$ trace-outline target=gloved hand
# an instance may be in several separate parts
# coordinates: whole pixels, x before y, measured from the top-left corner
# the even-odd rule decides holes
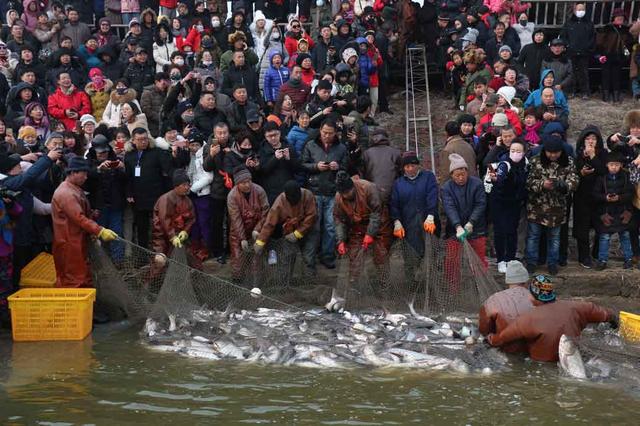
[[[296,243],[298,239],[297,238],[294,232],[288,233],[290,234],[285,235],[285,240],[291,243]]]
[[[337,251],[340,256],[342,256],[346,255],[347,251],[347,250],[346,246],[344,242],[340,242],[337,247]]]
[[[179,240],[183,243],[187,240],[189,236],[187,232],[183,230],[184,231],[180,231],[177,236],[181,239]]]
[[[394,225],[393,235],[397,238],[401,239],[405,238],[405,231],[400,221],[399,220],[395,220]]]
[[[251,252],[251,248],[248,241],[246,240],[242,240],[241,243],[241,248],[243,252],[247,253]]]
[[[469,222],[467,222],[464,226],[464,228],[467,233],[467,234],[471,234],[473,231],[473,224]]]
[[[465,241],[467,234],[467,233],[463,227],[459,225],[456,229],[456,238],[460,241],[462,242]]]
[[[179,236],[175,236],[171,239],[171,243],[174,247],[178,248],[182,248],[182,241]]]
[[[373,237],[369,235],[365,235],[363,239],[362,246],[363,250],[367,250],[370,245],[374,242],[374,238]]]
[[[260,240],[256,240],[256,241],[253,246],[253,250],[255,254],[259,254],[263,251],[265,244],[266,243]]]
[[[430,234],[434,234],[436,227],[434,220],[434,216],[432,215],[428,215],[423,224],[423,228],[426,233]]]
[[[99,238],[103,241],[107,242],[112,241],[118,238],[118,235],[112,230],[103,227],[100,231],[98,235]]]
[[[254,241],[258,239],[259,233],[258,231],[254,230],[252,232],[252,238]]]

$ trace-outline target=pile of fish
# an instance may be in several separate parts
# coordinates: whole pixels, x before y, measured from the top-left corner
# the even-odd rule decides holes
[[[473,321],[467,318],[446,317],[441,322],[419,315],[410,307],[410,314],[372,313],[357,313],[341,310],[338,314],[319,309],[290,311],[263,308],[235,312],[228,308],[225,312],[200,309],[155,320],[148,318],[143,331],[143,339],[152,349],[180,354],[189,357],[211,360],[228,359],[269,364],[290,365],[319,368],[346,368],[360,366],[418,368],[469,373],[477,372],[485,374],[507,369],[507,358],[498,351],[478,342],[482,340]]]

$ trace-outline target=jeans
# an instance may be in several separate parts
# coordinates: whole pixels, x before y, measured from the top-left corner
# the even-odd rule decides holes
[[[640,77],[636,77],[631,80],[632,90],[633,97],[634,96],[640,96]]]
[[[314,226],[314,233],[316,242],[315,247],[317,248],[319,239],[321,242],[321,251],[320,256],[323,261],[328,262],[334,262],[335,260],[336,233],[333,215],[334,205],[334,196],[331,196],[315,195],[318,217]]]
[[[546,228],[547,256],[547,267],[555,266],[559,263],[560,240],[560,234],[561,226],[551,227],[546,227],[540,224],[529,222],[527,230],[526,253],[525,254],[527,265],[537,266],[538,262],[538,252],[541,233],[543,232],[543,228]]]
[[[99,225],[112,230],[122,237],[123,235],[123,209],[104,208],[100,210],[100,216],[97,221]],[[113,261],[118,262],[124,260],[124,246],[122,241],[117,241],[117,240],[108,243],[109,252]]]
[[[608,261],[610,242],[611,237],[613,234],[604,233],[599,235],[599,243],[598,260],[601,262],[606,262]],[[631,246],[630,234],[629,231],[623,231],[618,233],[624,256],[624,260],[627,261],[631,260],[633,254]]]

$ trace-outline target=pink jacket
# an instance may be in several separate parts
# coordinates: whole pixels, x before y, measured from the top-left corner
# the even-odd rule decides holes
[[[510,1],[506,0],[484,0],[484,5],[488,6],[492,13],[504,13],[509,12],[510,16],[511,24],[514,24],[518,22],[518,15],[523,12],[525,12],[531,7],[531,3],[520,3],[520,0],[514,0]]]

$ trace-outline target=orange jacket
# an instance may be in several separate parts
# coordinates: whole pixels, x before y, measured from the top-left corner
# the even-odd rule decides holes
[[[181,196],[176,193],[174,189],[159,197],[154,207],[153,213],[152,238],[152,246],[154,251],[168,255],[172,247],[170,240],[183,230],[189,233],[195,221],[195,212],[191,201],[188,196]]]
[[[479,332],[484,335],[500,333],[519,317],[534,308],[532,301],[532,297],[527,287],[517,286],[496,293],[489,297],[480,308],[479,321]],[[515,341],[500,348],[505,352],[526,352],[527,349],[524,341]]]

